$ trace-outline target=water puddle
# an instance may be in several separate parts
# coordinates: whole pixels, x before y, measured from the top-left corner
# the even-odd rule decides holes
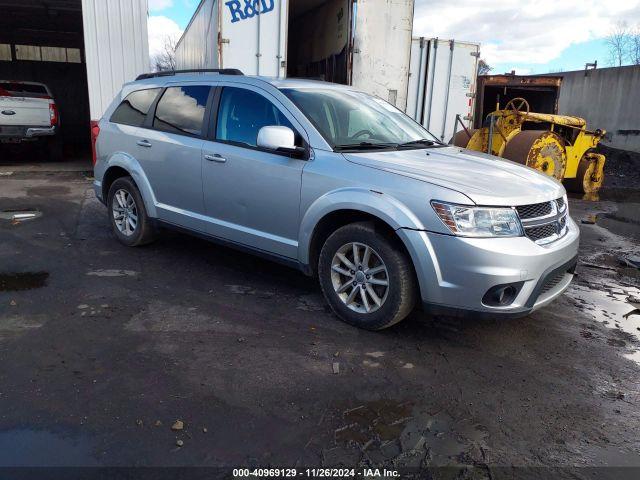
[[[590,314],[595,320],[613,330],[624,333],[617,338],[612,337],[607,340],[608,344],[615,347],[625,347],[633,352],[628,351],[622,356],[640,363],[640,289],[633,287],[625,287],[602,285],[598,288],[592,288],[574,283],[570,288],[569,293],[574,300],[575,305],[586,313]],[[588,338],[592,337],[593,333],[586,331],[582,335]]]
[[[49,432],[24,429],[8,430],[0,433],[0,467],[22,467],[26,466],[35,467],[78,466],[97,466],[98,463],[93,456],[89,445],[86,441],[59,436]]]
[[[49,272],[24,272],[22,273],[0,273],[0,292],[5,291],[21,291],[34,289],[44,287],[49,276]]]
[[[0,211],[0,220],[4,220],[9,221],[13,223],[17,223],[35,219],[42,216],[42,212],[38,210],[34,209],[25,209],[21,210],[15,209],[16,210],[10,209]]]
[[[574,196],[574,198],[587,201],[611,201],[615,202],[615,209],[610,211],[591,214],[586,215],[582,220],[582,224],[596,224],[606,229],[615,234],[628,238],[633,238],[640,241],[640,192],[634,191],[627,191],[623,194],[606,191],[599,194],[588,194],[583,197],[578,196]]]

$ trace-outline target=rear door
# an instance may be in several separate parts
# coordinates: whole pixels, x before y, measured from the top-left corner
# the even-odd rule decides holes
[[[147,150],[142,165],[156,197],[156,206],[159,218],[172,224],[199,231],[205,231],[205,213],[202,189],[202,155],[203,139],[208,127],[208,117],[206,113],[211,97],[211,87],[207,85],[189,84],[168,86],[158,99],[137,139],[137,146]]]
[[[297,134],[297,144],[301,146],[307,143],[302,127],[274,96],[260,88],[247,85],[239,86],[235,84],[222,87],[216,97],[217,120],[211,129],[210,140],[206,141],[203,152],[203,183],[205,207],[210,220],[208,232],[213,235],[289,258],[297,258],[300,195],[301,181],[305,160],[257,148],[257,137],[259,129],[264,126],[277,125],[291,127]]]
[[[49,105],[52,100],[48,91],[44,85],[28,83],[0,81],[0,126],[22,126],[47,127],[51,125],[51,119]]]

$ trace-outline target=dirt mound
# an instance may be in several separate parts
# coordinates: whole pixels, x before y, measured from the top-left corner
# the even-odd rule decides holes
[[[640,153],[616,149],[600,144],[598,148],[598,152],[606,155],[604,189],[617,188],[635,188],[640,189]]]

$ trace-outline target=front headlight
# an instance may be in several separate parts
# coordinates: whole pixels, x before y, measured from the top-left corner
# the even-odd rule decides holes
[[[510,237],[523,235],[519,219],[515,210],[510,208],[473,207],[432,201],[431,205],[438,216],[454,235],[473,237]]]

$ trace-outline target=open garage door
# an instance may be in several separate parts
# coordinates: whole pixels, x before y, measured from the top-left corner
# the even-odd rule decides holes
[[[77,157],[89,158],[90,147],[89,124],[90,119],[83,31],[82,0],[0,0],[0,81],[15,82],[35,82],[46,85],[56,106],[59,117],[55,139],[47,136],[45,145],[44,136],[17,143],[20,132],[15,131],[15,136],[11,138],[4,136],[3,151],[8,152],[3,157],[16,156],[21,162],[40,161],[42,156],[49,156],[53,145],[57,148],[58,159]],[[16,86],[14,96],[19,97],[21,89]],[[14,105],[21,107],[17,101]]]

